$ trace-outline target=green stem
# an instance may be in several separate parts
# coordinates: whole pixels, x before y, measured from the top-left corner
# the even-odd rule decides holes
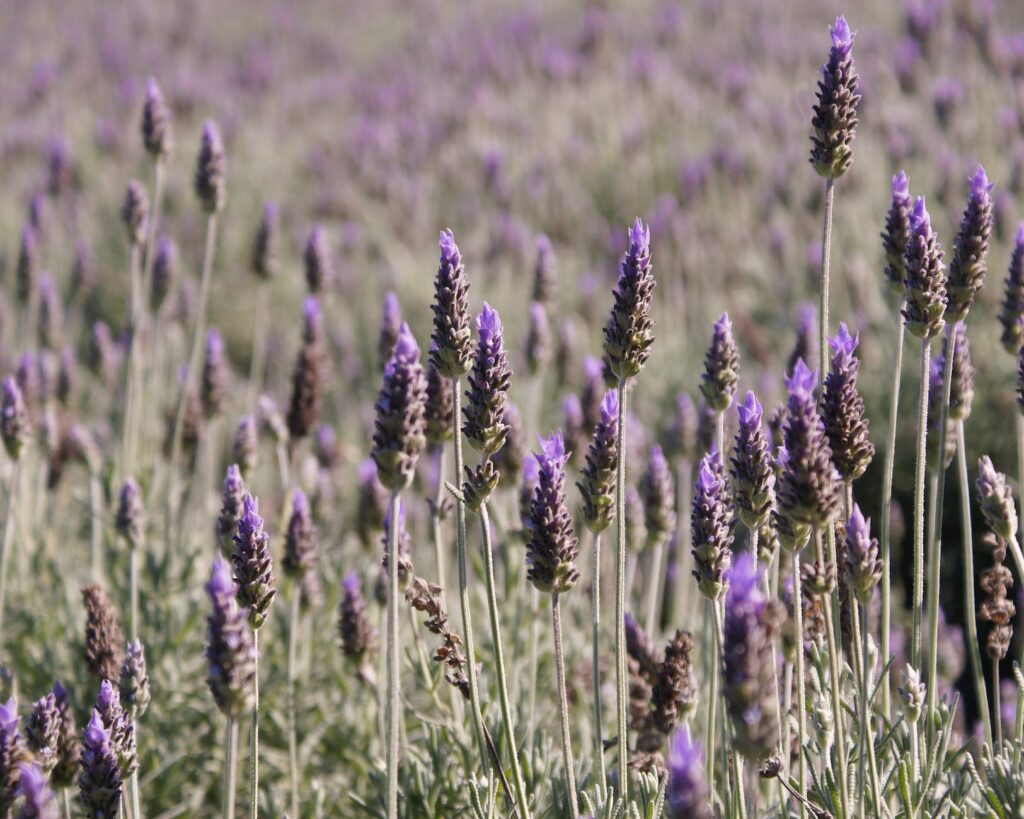
[[[626,457],[625,442],[627,411],[627,381],[621,375],[618,380],[617,447],[616,496],[616,524],[617,530],[616,563],[615,644],[616,661],[617,727],[618,732],[617,755],[617,768],[619,788],[619,797],[628,803],[628,746],[627,709],[628,699],[624,617],[625,613],[626,547],[625,509]],[[709,753],[708,759],[713,761],[713,754]]]
[[[299,818],[299,772],[297,748],[296,707],[296,683],[297,639],[300,626],[301,587],[297,582],[293,584],[289,624],[288,661],[287,677],[288,681],[288,746],[291,795],[291,815]]]
[[[259,765],[259,661],[260,657],[259,646],[259,628],[253,631],[254,651],[256,658],[256,672],[254,676],[254,696],[250,737],[249,782],[250,819],[256,819],[258,815]]]
[[[399,659],[397,601],[399,591],[398,576],[398,544],[400,492],[392,490],[389,511],[390,517],[387,542],[388,574],[388,583],[386,633],[386,665],[388,704],[386,756],[387,764],[387,819],[398,819],[398,770],[400,719]]]
[[[5,633],[3,627],[8,569],[13,542],[15,525],[14,501],[18,485],[20,469],[20,460],[16,460],[13,464],[8,482],[3,539],[0,545],[0,648],[3,648],[2,637]]]
[[[708,787],[712,811],[715,809],[714,800],[716,794],[715,787],[716,772],[715,761],[715,754],[717,734],[716,725],[718,698],[718,677],[719,661],[718,630],[715,622],[716,612],[716,604],[714,600],[709,599],[708,603],[712,609],[712,621],[710,625],[712,634],[712,659],[709,670],[710,676],[709,684],[708,713],[705,744],[707,751],[706,760]]]
[[[906,299],[901,299],[897,315],[897,340],[893,373],[893,382],[890,397],[889,419],[884,460],[884,472],[880,515],[881,525],[881,541],[880,556],[882,563],[880,637],[880,654],[883,666],[888,662],[890,651],[891,585],[891,515],[894,460],[905,329],[901,314]],[[887,721],[891,713],[891,686],[886,682],[882,687],[882,710]]]
[[[236,764],[237,752],[238,726],[236,718],[230,717],[227,722],[225,736],[225,767],[223,779],[222,810],[223,819],[235,819]]]
[[[859,751],[858,784],[863,790],[865,779],[865,757],[868,757],[868,771],[871,783],[871,794],[876,815],[880,815],[882,810],[881,790],[874,750],[873,734],[871,730],[871,704],[869,700],[873,674],[868,665],[868,615],[867,606],[862,607],[862,614],[858,611],[860,607],[855,597],[851,597],[852,606],[853,642],[855,647],[859,647],[859,656],[856,661],[860,671],[860,729],[858,745]],[[860,798],[860,816],[865,816],[865,798]]]
[[[845,722],[841,691],[841,672],[842,664],[837,633],[840,621],[838,600],[839,596],[837,588],[829,596],[823,607],[826,622],[827,642],[832,682],[830,687],[835,728],[835,742],[839,770],[836,777],[837,783],[840,793],[840,803],[843,817],[849,817],[848,803],[849,797],[847,755],[847,748],[845,738]],[[836,555],[834,525],[826,524],[826,538],[828,545],[827,557],[823,552],[820,528],[815,530],[815,541],[818,561],[824,566],[826,561],[836,567]]]
[[[514,788],[520,816],[526,819],[530,816],[523,777],[516,743],[511,704],[508,693],[507,680],[494,576],[493,553],[487,504],[483,503],[480,508],[480,518],[488,609],[495,654],[495,661],[500,703],[510,758],[512,763]]]
[[[600,656],[601,566],[601,533],[593,533],[591,608],[592,618],[592,693],[594,712],[594,751],[598,782],[603,787],[606,782],[603,739],[603,724],[601,692]]]
[[[829,297],[830,275],[830,263],[835,180],[830,178],[825,181],[824,200],[824,218],[822,244],[822,254],[819,293],[819,374],[823,380],[828,363]]]
[[[141,810],[139,785],[138,770],[135,770],[130,777],[130,792],[132,803],[132,812],[135,819],[143,819]]]
[[[563,756],[571,819],[579,819],[578,801],[572,751],[565,677],[559,594],[555,591],[552,595],[552,616],[556,670],[556,678],[558,690],[561,733],[563,749]]]
[[[1002,717],[1001,714],[1001,700],[999,662],[994,660],[991,664],[992,668],[992,681],[995,715],[995,741],[994,752],[999,753],[1003,743]]]
[[[796,622],[796,662],[798,726],[798,757],[799,769],[798,790],[800,798],[800,819],[806,819],[806,763],[804,749],[806,742],[806,701],[803,638],[802,593],[799,551],[794,551],[793,558],[794,614]]]
[[[920,377],[920,394],[917,433],[915,479],[914,534],[914,554],[913,569],[914,573],[912,611],[912,635],[910,657],[910,664],[916,669],[921,669],[921,618],[923,602],[925,533],[924,528],[924,507],[927,455],[927,419],[929,384],[930,340],[923,338],[921,346]]]
[[[977,608],[975,600],[975,580],[970,501],[970,487],[968,478],[963,420],[958,420],[956,433],[961,515],[963,574],[964,616],[968,637],[967,641],[969,662],[977,701],[977,707],[983,723],[985,739],[991,748],[993,739],[992,724],[989,711],[985,680],[984,680],[977,626]]]

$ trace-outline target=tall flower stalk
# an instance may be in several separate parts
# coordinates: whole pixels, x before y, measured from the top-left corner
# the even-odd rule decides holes
[[[614,293],[614,303],[604,330],[604,367],[613,379],[617,379],[618,407],[616,426],[617,445],[616,486],[616,600],[615,611],[616,633],[615,646],[618,743],[617,750],[619,797],[628,799],[628,771],[627,680],[625,633],[626,547],[625,497],[626,493],[626,460],[625,453],[628,383],[639,373],[649,357],[654,338],[651,305],[655,283],[651,261],[649,228],[638,218],[629,232],[629,248],[620,265],[619,277]]]

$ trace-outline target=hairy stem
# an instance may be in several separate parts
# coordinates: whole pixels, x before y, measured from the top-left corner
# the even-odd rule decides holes
[[[840,621],[838,588],[830,594],[823,608],[826,622],[827,642],[832,680],[831,693],[835,727],[835,740],[839,770],[836,777],[840,795],[840,801],[843,817],[849,817],[848,802],[849,798],[847,752],[845,737],[845,712],[842,704],[841,679],[842,660],[840,652],[840,639],[838,632]],[[826,525],[827,555],[823,554],[821,533],[820,529],[815,531],[815,541],[818,561],[824,565],[826,560],[836,567],[835,529],[831,523]]]
[[[830,178],[825,181],[824,200],[824,214],[822,244],[822,255],[819,288],[819,377],[823,380],[828,363],[829,299],[830,275],[830,263],[835,180]]]
[[[558,694],[563,755],[571,819],[579,819],[579,813],[569,721],[568,705],[566,691],[559,594],[556,592],[552,594],[552,618]]]
[[[592,623],[592,693],[594,713],[594,746],[596,774],[599,783],[603,786],[606,782],[606,775],[603,744],[600,660],[600,635],[601,587],[600,583],[601,571],[601,534],[596,532],[593,536],[591,605]]]
[[[259,769],[259,661],[260,657],[259,646],[259,628],[253,631],[254,651],[256,658],[256,672],[254,676],[254,701],[253,705],[250,738],[249,779],[249,814],[252,819],[257,819],[258,813]]]
[[[300,627],[301,586],[296,582],[292,589],[291,609],[289,621],[287,678],[288,682],[288,747],[290,780],[291,816],[299,817],[299,771],[297,749],[296,708],[296,670],[298,634]]]
[[[138,637],[139,609],[138,555],[138,549],[133,545],[130,550],[129,558],[130,564],[130,613],[131,619],[130,630],[131,638],[134,642]]]
[[[708,603],[712,610],[711,630],[712,634],[712,660],[710,664],[709,696],[707,701],[708,715],[705,744],[707,749],[707,754],[706,758],[708,786],[712,810],[714,810],[715,784],[716,775],[715,754],[717,734],[716,729],[718,697],[718,672],[720,663],[719,658],[719,640],[717,624],[717,603],[709,598]]]
[[[615,647],[616,661],[616,693],[618,742],[617,747],[617,764],[619,795],[623,800],[628,801],[628,746],[627,709],[628,704],[624,617],[625,613],[626,547],[625,510],[626,457],[625,449],[627,394],[626,378],[619,376],[618,383],[617,440],[616,505],[615,511],[617,532],[616,557]],[[709,754],[708,759],[713,761],[713,754]]]
[[[804,752],[806,740],[806,701],[803,638],[802,595],[799,551],[794,551],[793,558],[794,614],[796,622],[796,650],[795,671],[797,679],[798,743],[798,757],[799,769],[798,790],[800,798],[800,819],[806,818],[806,762]]]
[[[235,819],[236,764],[237,754],[238,725],[235,717],[228,718],[225,734],[225,766],[223,778],[222,811],[222,819]]]
[[[400,492],[392,490],[389,510],[390,516],[387,541],[388,579],[386,639],[387,645],[387,665],[386,669],[388,698],[387,738],[386,747],[387,775],[387,819],[398,819],[398,776],[400,713],[398,622],[397,612],[398,582],[398,561],[397,550],[398,544]]]
[[[921,669],[921,622],[924,586],[924,556],[925,544],[924,515],[927,451],[927,418],[929,383],[930,340],[924,339],[921,345],[920,376],[920,394],[917,433],[915,479],[914,526],[914,574],[912,612],[912,633],[910,663],[915,669]]]

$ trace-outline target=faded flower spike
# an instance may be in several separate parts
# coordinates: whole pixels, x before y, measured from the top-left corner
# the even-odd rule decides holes
[[[310,294],[315,295],[321,294],[326,284],[334,278],[333,264],[331,258],[331,251],[328,243],[325,229],[320,225],[316,225],[311,230],[307,238],[304,250],[304,268],[306,281]]]
[[[882,245],[886,260],[885,275],[890,291],[899,296],[903,296],[905,277],[905,257],[910,238],[910,225],[912,205],[907,174],[902,171],[893,177],[890,207],[887,214],[885,228],[881,235]]]
[[[118,503],[115,518],[115,526],[117,533],[122,536],[132,549],[142,545],[144,534],[144,513],[140,489],[135,480],[129,477],[125,481],[118,495]]]
[[[665,794],[665,804],[669,819],[713,819],[708,787],[706,778],[704,754],[699,743],[691,739],[689,727],[685,725],[676,730],[671,741],[667,762],[668,781]]]
[[[692,633],[678,629],[666,647],[664,658],[657,672],[651,694],[652,720],[659,733],[670,734],[680,722],[688,720],[693,714],[697,706],[698,692],[692,661],[694,643]]]
[[[469,376],[469,389],[466,393],[467,402],[463,412],[463,433],[471,446],[486,457],[498,451],[504,443],[507,431],[504,421],[504,407],[511,377],[507,354],[503,342],[501,321],[498,313],[485,302],[476,323],[479,339],[475,354],[473,368]]]
[[[232,445],[232,459],[236,463],[242,477],[250,475],[255,467],[258,457],[258,430],[255,416],[251,414],[245,414],[239,419]]]
[[[211,216],[223,208],[226,198],[226,158],[220,133],[217,127],[210,119],[204,123],[195,174],[195,187],[196,193],[205,212]]]
[[[84,655],[88,671],[98,679],[117,679],[123,659],[124,636],[118,621],[116,612],[110,600],[98,585],[89,585],[82,588],[83,601],[86,612],[85,644]]]
[[[712,600],[720,598],[725,590],[725,575],[731,565],[734,521],[725,478],[724,466],[720,452],[714,446],[700,461],[692,506],[691,525],[692,554],[695,562],[694,576],[703,595]]]
[[[675,529],[676,518],[675,511],[675,488],[671,471],[660,446],[654,444],[650,449],[646,470],[641,480],[640,490],[644,508],[644,519],[648,544],[653,544],[667,539]]]
[[[965,420],[970,414],[974,396],[974,370],[970,355],[969,343],[967,338],[965,325],[961,322],[956,324],[953,329],[953,364],[949,410],[949,417],[954,420]],[[943,347],[949,347],[947,342]],[[944,349],[943,355],[948,354]]]
[[[148,214],[148,200],[144,187],[136,180],[132,180],[128,183],[121,211],[121,217],[128,234],[129,242],[133,245],[139,245],[145,240],[145,236]]]
[[[29,435],[29,421],[27,408],[20,388],[16,379],[12,375],[4,378],[2,385],[2,397],[0,397],[0,434],[7,452],[12,459],[18,460]]]
[[[745,525],[753,530],[760,529],[768,520],[775,503],[775,471],[762,421],[763,415],[762,407],[753,392],[748,391],[744,402],[738,405],[739,427],[731,459],[731,471],[733,494],[738,515]]]
[[[821,411],[832,454],[833,463],[844,481],[853,481],[862,476],[875,454],[875,447],[871,440],[869,427],[863,399],[857,389],[857,382],[860,362],[854,354],[859,338],[850,334],[845,323],[841,321],[838,334],[828,340],[833,352],[830,370],[825,380]]]
[[[709,407],[718,412],[723,412],[731,406],[737,387],[739,375],[739,355],[733,335],[731,323],[727,313],[723,313],[715,323],[711,343],[705,355],[705,367],[700,388]]]
[[[588,528],[596,534],[602,532],[610,525],[613,513],[615,493],[615,477],[618,460],[617,433],[618,393],[614,389],[606,392],[600,406],[600,418],[595,429],[577,485],[581,493],[583,501],[583,518]]]
[[[146,84],[146,96],[142,114],[141,131],[143,142],[146,150],[154,161],[165,159],[173,146],[173,136],[170,112],[166,104],[160,88],[154,78],[150,77]]]
[[[468,372],[472,364],[472,344],[468,296],[469,284],[462,261],[460,252],[451,230],[441,231],[439,243],[440,261],[435,280],[435,294],[432,309],[434,314],[432,339],[434,345],[430,352],[431,361],[441,375],[450,379],[460,378]]]
[[[280,240],[280,215],[278,206],[272,202],[267,202],[264,207],[261,219],[254,238],[251,262],[251,269],[257,276],[263,279],[271,279],[276,272],[278,264],[278,247]]]
[[[870,519],[865,519],[858,505],[854,504],[846,530],[845,549],[846,576],[848,584],[861,603],[865,605],[869,602],[871,591],[882,577],[883,565],[879,557],[879,547],[877,539],[872,537],[870,531]]]
[[[979,459],[979,473],[976,483],[978,503],[987,526],[993,533],[1007,541],[1012,541],[1016,535],[1018,522],[1012,491],[1005,475],[996,471],[989,456],[985,455]]]
[[[797,362],[792,374],[784,380],[789,393],[784,434],[785,460],[778,486],[779,515],[797,525],[813,526],[826,524],[833,520],[839,509],[839,494],[836,473],[823,422],[819,416],[814,396],[817,374],[809,369],[801,359]]]
[[[240,609],[236,600],[238,589],[233,580],[227,562],[218,555],[214,559],[211,577],[206,587],[212,606],[208,621],[206,656],[207,664],[207,683],[218,707],[226,716],[238,718],[252,709],[256,669],[256,653],[251,629],[246,621],[245,612]]]
[[[385,369],[382,386],[377,400],[373,455],[379,480],[388,490],[399,491],[411,483],[419,456],[426,443],[426,380],[419,359],[419,349],[407,325],[402,323],[394,352]]]
[[[1015,356],[1021,348],[1024,340],[1024,222],[1022,222],[1015,235],[1015,243],[1005,285],[1005,294],[1000,308],[999,319],[1002,326],[1001,340],[1005,349]]]
[[[366,604],[362,594],[359,575],[353,571],[345,576],[343,583],[344,597],[339,607],[338,628],[342,649],[345,656],[360,663],[375,647],[377,635],[369,620]]]
[[[216,532],[221,549],[225,556],[229,557],[233,549],[233,541],[238,521],[242,514],[243,506],[243,497],[246,492],[245,484],[238,466],[232,463],[227,469],[223,485],[221,509],[216,522]]]
[[[565,485],[565,467],[568,457],[561,431],[556,431],[546,439],[540,439],[540,452],[534,455],[539,468],[537,485],[532,498],[530,515],[531,521],[527,551],[528,578],[540,592],[562,593],[572,588],[579,578],[579,571],[575,563],[578,553],[578,541],[566,506]]]
[[[307,496],[297,488],[293,494],[292,511],[286,531],[284,555],[282,565],[286,574],[294,579],[301,581],[316,566],[319,544],[319,535],[312,519],[312,514]]]
[[[778,704],[775,698],[775,664],[773,658],[773,640],[780,626],[781,614],[776,604],[766,599],[760,588],[760,580],[755,557],[746,552],[738,555],[729,573],[723,628],[723,692],[734,730],[734,744],[737,751],[748,758],[760,761],[774,749],[778,738]]]
[[[629,232],[629,248],[620,265],[618,281],[614,291],[614,304],[604,330],[604,366],[614,378],[625,380],[638,374],[649,357],[654,338],[654,322],[651,316],[651,303],[655,285],[650,250],[650,230],[638,217]]]
[[[81,765],[78,783],[81,802],[88,816],[100,819],[114,819],[119,815],[122,795],[122,782],[119,764],[112,744],[111,737],[98,712],[94,710],[83,735]]]
[[[844,174],[852,162],[852,144],[858,122],[857,109],[861,98],[858,92],[858,79],[852,57],[852,49],[856,33],[852,31],[844,17],[839,16],[830,30],[832,45],[827,63],[822,67],[812,121],[813,132],[812,137],[811,163],[819,175],[827,179],[836,179]]]
[[[984,168],[980,164],[971,180],[971,187],[966,206],[955,242],[948,272],[946,322],[956,322],[965,320],[972,303],[983,285],[987,269],[986,260],[993,223],[993,203],[991,193],[993,186],[989,181]]]
[[[259,514],[258,500],[247,493],[243,498],[243,513],[239,519],[234,540],[234,549],[231,560],[233,568],[233,579],[238,587],[238,603],[248,610],[248,620],[253,629],[258,630],[265,622],[277,591],[273,571],[269,536],[264,530],[264,523]]]
[[[121,704],[129,714],[130,718],[134,720],[142,716],[147,709],[150,702],[150,680],[147,673],[143,647],[140,641],[137,639],[128,644],[121,670],[118,684]]]
[[[908,333],[927,341],[938,335],[943,329],[946,298],[946,278],[943,266],[943,255],[936,232],[932,228],[924,197],[917,197],[911,219],[911,235],[905,258],[905,305],[902,313]]]
[[[55,695],[51,692],[35,702],[27,722],[25,733],[26,744],[43,772],[48,776],[58,762],[60,750],[61,730],[61,718]]]
[[[908,664],[903,670],[901,677],[901,681],[898,691],[903,702],[907,721],[913,725],[919,720],[924,708],[927,691],[926,685],[920,680],[920,673]]]

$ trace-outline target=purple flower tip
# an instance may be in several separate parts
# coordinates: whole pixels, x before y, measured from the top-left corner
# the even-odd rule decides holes
[[[803,359],[799,358],[794,366],[792,374],[784,379],[787,388],[793,397],[810,397],[817,383],[817,372],[808,368]]]
[[[221,140],[219,131],[215,123],[212,120],[208,119],[204,123],[202,137],[204,143],[214,144],[219,146]]]
[[[985,170],[983,166],[979,164],[974,175],[971,179],[971,195],[976,198],[981,198],[985,196],[993,189],[995,183],[990,183]]]
[[[227,468],[225,478],[225,484],[232,486],[241,486],[243,481],[239,466],[236,464],[230,464]]]
[[[856,34],[850,27],[844,16],[839,15],[830,31],[833,46],[844,56],[848,55],[852,48]]]
[[[719,337],[730,335],[732,326],[727,312],[724,312],[714,324],[714,336]]]
[[[1015,245],[1019,248],[1024,248],[1024,221],[1022,221],[1019,226],[1017,231],[1015,235]]]
[[[151,76],[147,78],[146,85],[146,94],[147,100],[154,100],[160,97],[161,93],[157,82],[154,77]]]
[[[763,410],[762,406],[752,391],[748,391],[743,403],[738,405],[737,408],[741,425],[748,428],[755,428],[760,426],[762,418]]]
[[[711,466],[711,461],[712,457],[710,453],[700,461],[697,483],[697,491],[704,494],[709,494],[717,490],[720,481]]]
[[[349,571],[346,575],[343,581],[343,588],[347,595],[353,596],[360,592],[361,582],[358,573],[354,571]]]
[[[322,315],[319,301],[315,296],[309,295],[305,297],[303,308],[303,317],[307,325],[316,323],[319,324]]]
[[[909,180],[907,174],[903,171],[901,171],[892,178],[892,192],[893,198],[904,199],[909,198]]]
[[[920,235],[925,235],[931,232],[930,216],[926,208],[925,196],[918,196],[915,201],[911,217],[911,228],[914,233]]]
[[[567,425],[578,426],[583,425],[583,412],[581,403],[579,397],[574,393],[570,393],[564,399],[562,405],[563,415],[566,421]]]
[[[651,471],[663,470],[667,471],[668,465],[661,446],[658,444],[653,444],[650,449],[649,454],[649,464]]]
[[[276,220],[279,214],[279,206],[274,202],[266,202],[264,206],[264,219],[268,221],[272,221]]]
[[[870,518],[866,519],[863,515],[859,506],[855,503],[853,506],[848,526],[848,530],[853,537],[858,538],[870,538]]]
[[[224,344],[222,336],[218,329],[214,328],[210,328],[207,333],[206,342],[206,348],[208,356],[217,356],[223,353]]]
[[[0,706],[0,734],[8,734],[12,732],[16,726],[18,720],[16,700],[12,697],[5,703]]]
[[[397,340],[393,352],[393,359],[400,360],[410,363],[419,359],[419,348],[415,339],[407,323],[403,322],[400,326]]]
[[[538,255],[546,256],[551,254],[552,250],[552,246],[549,237],[543,233],[539,233],[536,239],[536,248]]]
[[[538,437],[540,452],[535,454],[538,464],[542,468],[557,470],[563,468],[568,457],[565,447],[564,437],[561,430],[555,430],[548,438]]]
[[[115,695],[114,689],[109,681],[105,679],[101,682],[99,693],[97,697],[96,704],[97,708],[106,711],[110,709]]]
[[[603,374],[603,366],[600,360],[590,356],[586,356],[583,360],[583,367],[585,378],[589,381],[601,378]]]
[[[613,423],[617,417],[618,411],[618,394],[616,389],[610,389],[605,393],[600,406],[602,424],[603,423],[607,425]]]
[[[293,510],[294,514],[309,516],[309,503],[306,494],[300,489],[296,489],[293,494]]]
[[[477,327],[481,342],[488,343],[495,337],[501,334],[503,329],[499,314],[486,302],[484,302],[482,309],[477,318]]]
[[[858,343],[858,336],[850,334],[845,322],[840,322],[838,333],[829,339],[829,343],[834,353],[848,359],[853,353]]]
[[[630,246],[630,255],[636,256],[645,255],[649,251],[650,233],[649,226],[645,225],[638,216],[629,232]]]
[[[259,513],[259,502],[257,498],[247,493],[243,498],[243,514],[239,525],[251,531],[255,531],[262,528],[263,524],[263,520]]]
[[[109,734],[104,726],[101,716],[97,710],[93,709],[91,717],[84,732],[85,743],[93,748],[105,746],[109,741]]]
[[[232,577],[231,567],[218,553],[214,560],[210,579],[206,586],[208,594],[212,597],[234,597],[237,589]]]
[[[386,318],[388,324],[398,323],[401,315],[401,308],[398,298],[394,292],[388,291],[385,295],[384,300],[383,313]]]
[[[522,471],[522,475],[523,483],[527,486],[536,485],[539,477],[539,462],[535,459],[526,459],[523,464]]]
[[[748,552],[741,552],[735,556],[731,567],[728,572],[729,590],[727,595],[726,608],[728,610],[738,603],[745,603],[759,599],[760,593],[758,588],[759,578],[759,572],[754,557]]]
[[[439,240],[440,258],[442,264],[449,265],[453,267],[457,267],[461,260],[461,255],[458,247],[455,242],[453,232],[449,229],[445,229],[441,231]]]
[[[671,741],[667,762],[667,766],[670,780],[675,779],[689,779],[694,771],[702,768],[704,764],[704,754],[700,744],[691,738],[689,727],[685,724],[675,731]]]
[[[38,765],[28,762],[23,762],[18,765],[19,774],[16,793],[26,799],[26,808],[30,802],[44,800],[50,797],[47,784],[47,780]],[[31,815],[23,811],[21,815]]]

